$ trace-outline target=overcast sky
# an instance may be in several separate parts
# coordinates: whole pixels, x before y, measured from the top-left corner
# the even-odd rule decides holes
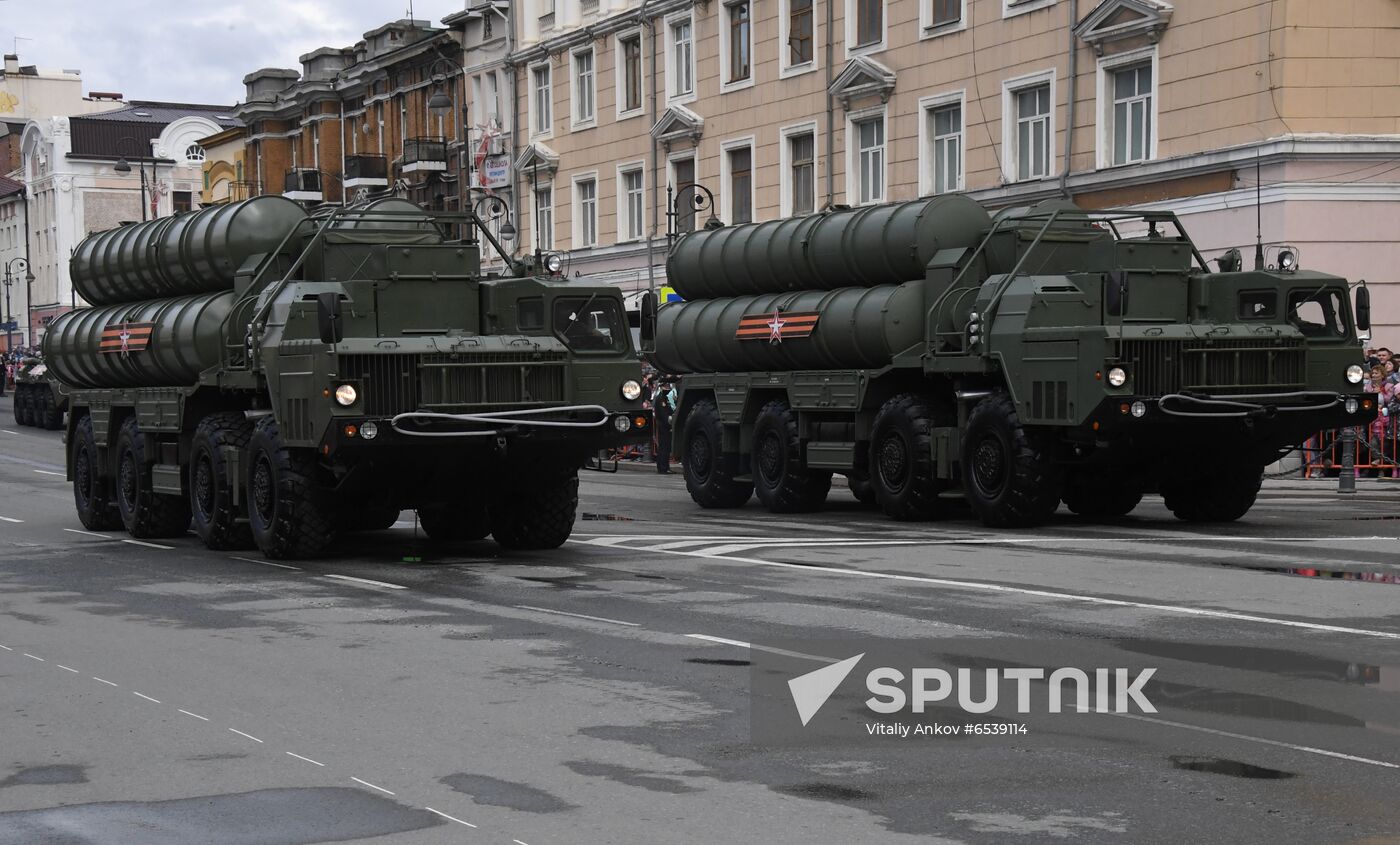
[[[242,76],[253,70],[270,66],[300,69],[297,56],[322,46],[347,47],[359,40],[364,32],[407,15],[410,0],[95,0],[0,0],[0,45],[6,53],[14,52],[16,36],[21,64],[82,70],[84,91],[120,92],[128,99],[227,104],[243,100]],[[412,0],[414,16],[438,26],[442,17],[465,8],[464,0]]]

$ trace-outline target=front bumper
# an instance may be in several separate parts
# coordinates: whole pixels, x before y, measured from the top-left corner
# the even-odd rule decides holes
[[[1090,416],[1090,429],[1099,437],[1157,433],[1167,435],[1205,430],[1218,434],[1246,434],[1260,444],[1276,449],[1291,446],[1321,430],[1369,424],[1378,414],[1375,394],[1346,394],[1324,391],[1295,391],[1284,393],[1261,394],[1180,392],[1159,396],[1127,396],[1106,398]]]
[[[611,410],[598,406],[573,406],[536,409],[453,414],[430,412],[410,412],[388,417],[338,417],[321,439],[322,455],[365,453],[381,454],[393,450],[429,451],[486,449],[515,451],[532,448],[592,452],[651,440],[653,418],[649,410]],[[365,436],[365,423],[372,423],[373,437]]]

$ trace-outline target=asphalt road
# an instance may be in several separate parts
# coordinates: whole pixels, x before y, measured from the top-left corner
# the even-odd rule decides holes
[[[417,535],[409,512],[392,530],[352,535],[329,560],[276,566],[252,553],[209,553],[194,537],[139,544],[118,533],[84,533],[73,512],[58,433],[12,427],[9,399],[0,400],[0,843],[295,845],[329,842],[555,844],[574,843],[1400,843],[1400,490],[1374,489],[1341,501],[1329,487],[1271,486],[1245,521],[1211,529],[1182,526],[1151,496],[1131,518],[1110,526],[1088,526],[1066,513],[1035,532],[988,533],[967,517],[921,526],[890,523],[835,489],[823,514],[774,518],[757,508],[704,512],[690,504],[681,477],[634,471],[585,477],[575,539],[555,553],[504,553],[488,540],[441,550]],[[1158,666],[1158,714],[1145,719],[1086,714],[1035,725],[1027,736],[893,742],[808,740],[777,744],[750,735],[750,665],[768,644],[793,642],[828,658],[855,643],[954,649],[971,665],[993,665],[971,642],[1016,650],[1028,661]]]

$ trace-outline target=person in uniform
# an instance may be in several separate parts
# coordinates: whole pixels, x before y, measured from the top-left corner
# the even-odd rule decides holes
[[[661,381],[652,402],[653,412],[655,416],[657,437],[656,465],[658,474],[670,474],[670,454],[672,446],[672,422],[675,409],[675,397],[672,385],[668,382]]]

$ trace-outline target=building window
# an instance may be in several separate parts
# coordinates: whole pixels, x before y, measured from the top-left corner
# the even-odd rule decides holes
[[[552,93],[551,70],[550,65],[543,65],[531,69],[533,98],[532,99],[533,123],[532,129],[535,134],[546,134],[552,130]]]
[[[198,144],[192,144],[185,149],[185,158],[187,162],[204,162],[206,159],[206,152],[203,147]]]
[[[674,199],[676,206],[676,230],[680,233],[694,232],[695,214],[694,202],[695,198],[695,162],[693,158],[671,160],[671,183],[675,188]]]
[[[813,0],[789,0],[787,20],[787,62],[789,66],[797,66],[810,63],[814,60],[814,33]]]
[[[804,215],[813,213],[815,209],[815,134],[810,132],[787,136],[789,167],[789,205],[791,215]]]
[[[620,112],[635,112],[642,108],[642,40],[639,32],[619,39],[619,53],[621,57],[622,71],[619,75],[621,90],[619,96]]]
[[[932,7],[929,28],[937,28],[948,27],[961,22],[963,15],[963,8],[964,0],[930,0]]]
[[[743,0],[726,6],[728,21],[728,81],[732,83],[750,79],[751,72],[751,40],[750,7],[748,0]]]
[[[753,163],[752,146],[746,145],[725,150],[725,162],[728,173],[727,185],[728,189],[728,222],[735,224],[753,222]]]
[[[597,183],[595,178],[580,179],[574,183],[575,206],[574,210],[575,224],[574,230],[575,248],[591,247],[597,245]]]
[[[533,191],[534,199],[534,215],[536,231],[536,248],[543,250],[554,249],[554,226],[553,185],[537,185]]]
[[[885,133],[884,116],[879,116],[853,121],[851,126],[855,139],[856,154],[855,159],[855,195],[859,204],[883,202],[885,194]]]
[[[855,0],[856,19],[855,46],[859,48],[879,43],[883,40],[883,0]]]
[[[620,187],[621,207],[619,211],[619,227],[622,240],[638,240],[644,236],[644,170],[638,167],[622,171],[620,175]]]
[[[926,128],[930,144],[929,155],[933,170],[930,188],[932,193],[939,194],[961,190],[963,186],[963,121],[961,102],[928,109],[925,113],[928,124]]]
[[[692,23],[689,17],[671,22],[669,30],[671,42],[670,71],[671,80],[670,93],[671,97],[680,97],[694,94],[694,56]]]
[[[1120,165],[1145,161],[1152,157],[1153,107],[1153,66],[1148,62],[1110,71],[1113,98],[1112,109],[1109,119],[1112,142],[1111,164]]]
[[[574,73],[573,86],[574,110],[573,120],[575,125],[591,125],[595,120],[595,102],[596,98],[594,64],[594,52],[590,49],[573,54]]]
[[[1044,178],[1048,175],[1050,166],[1051,128],[1050,86],[1048,83],[1012,91],[1015,125],[1015,178],[1019,181]]]
[[[177,214],[186,213],[192,211],[192,192],[188,191],[174,191],[172,194],[172,213]]]
[[[555,21],[555,0],[541,0],[540,5],[540,11],[539,24],[541,30],[547,30],[553,28]]]

